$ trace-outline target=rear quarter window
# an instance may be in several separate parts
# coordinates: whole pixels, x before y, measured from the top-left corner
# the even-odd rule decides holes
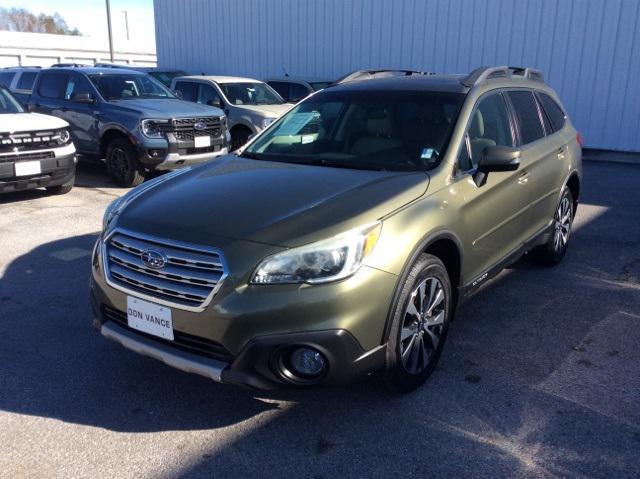
[[[32,91],[33,84],[37,74],[36,72],[23,72],[18,82],[16,89],[21,90],[25,90]]]
[[[43,98],[62,99],[64,98],[68,77],[68,74],[50,73],[42,73],[42,77],[39,84],[38,92]]]
[[[289,98],[289,83],[285,82],[271,81],[266,83],[279,93],[278,94],[285,100]]]
[[[563,110],[553,98],[547,94],[540,92],[536,93],[542,107],[550,121],[553,133],[563,128],[566,121],[566,116]]]
[[[0,83],[5,85],[7,88],[11,86],[11,83],[15,75],[15,72],[3,72],[1,73],[0,74]]]
[[[508,91],[507,93],[514,108],[519,127],[521,139],[523,145],[533,142],[545,136],[545,135],[533,93],[529,91]]]

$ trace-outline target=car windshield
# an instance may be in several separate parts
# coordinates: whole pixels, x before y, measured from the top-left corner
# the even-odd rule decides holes
[[[243,157],[268,160],[347,168],[385,170],[426,170],[435,167],[444,155],[464,97],[463,94],[420,91],[335,91],[325,90],[300,103],[276,122],[242,153]]]
[[[17,100],[13,96],[6,88],[0,88],[0,114],[20,113],[24,112],[24,110]]]
[[[264,83],[250,82],[244,82],[240,83],[223,83],[219,85],[224,94],[231,104],[238,105],[260,105],[283,104],[284,100],[270,87]]]
[[[167,87],[169,87],[173,79],[173,78],[181,76],[187,76],[189,73],[182,71],[154,71],[147,73],[151,76],[160,82]]]
[[[107,74],[100,74],[90,75],[91,80],[106,101],[137,99],[142,98],[176,98],[171,92],[158,81],[146,74],[134,74],[111,73]]]
[[[310,85],[313,89],[314,91],[318,91],[324,89],[330,85],[332,83],[330,82],[311,82]]]

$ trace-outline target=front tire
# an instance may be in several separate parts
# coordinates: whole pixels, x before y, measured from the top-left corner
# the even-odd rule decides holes
[[[73,188],[73,184],[67,184],[63,185],[49,186],[45,188],[48,193],[54,195],[61,195],[69,193],[72,189]]]
[[[555,211],[553,223],[553,232],[547,243],[537,248],[534,252],[534,256],[540,263],[552,266],[558,264],[563,260],[567,249],[574,217],[574,200],[570,189],[565,187]]]
[[[387,357],[386,374],[392,386],[400,392],[409,392],[414,390],[427,380],[435,368],[441,354],[446,338],[450,320],[453,312],[453,305],[451,283],[445,266],[437,257],[423,253],[415,262],[403,285],[392,319],[392,326],[387,347]]]
[[[145,178],[145,174],[144,169],[137,156],[137,152],[131,143],[126,138],[117,138],[110,142],[107,149],[106,162],[109,174],[116,184],[122,187],[132,187],[141,184]]]

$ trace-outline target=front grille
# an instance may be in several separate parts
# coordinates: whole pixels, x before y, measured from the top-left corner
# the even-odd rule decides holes
[[[213,145],[209,147],[196,148],[192,147],[178,150],[180,155],[185,155],[200,154],[221,151],[221,145]]]
[[[38,160],[54,158],[55,156],[52,151],[45,151],[43,152],[29,153],[0,156],[0,163],[9,163],[21,161]]]
[[[131,291],[143,293],[178,306],[201,307],[207,302],[225,273],[221,254],[212,249],[198,246],[140,237],[134,234],[118,231],[109,238],[106,244],[106,272],[112,282]],[[142,253],[149,250],[158,253],[167,260],[163,268],[152,268],[142,260]]]
[[[222,123],[219,117],[203,117],[201,118],[179,118],[173,119],[168,123],[158,125],[159,130],[168,133],[173,133],[178,141],[193,141],[194,137],[199,136],[210,136],[216,138],[222,136]],[[195,124],[201,124],[206,127],[203,129],[196,129]]]
[[[208,128],[204,130],[179,130],[174,132],[176,139],[183,141],[193,141],[194,137],[205,136],[218,137],[221,133],[221,128]]]
[[[132,332],[139,335],[190,353],[228,362],[232,361],[233,357],[223,345],[214,341],[201,337],[188,334],[174,329],[174,340],[172,341],[142,332],[129,327],[126,314],[116,309],[103,305],[102,312],[104,319],[112,321]]]
[[[7,133],[0,135],[0,152],[28,151],[51,148],[62,146],[56,141],[61,130],[50,130],[48,131],[22,132],[16,133]]]

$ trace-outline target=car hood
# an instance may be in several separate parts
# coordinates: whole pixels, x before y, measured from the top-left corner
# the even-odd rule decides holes
[[[136,111],[145,116],[156,118],[166,119],[178,117],[201,116],[221,116],[224,114],[221,109],[214,107],[177,99],[146,99],[134,99],[113,101],[109,104],[125,109]]]
[[[387,172],[356,170],[245,159],[229,155],[179,175],[135,197],[119,215],[117,226],[149,235],[172,238],[202,244],[211,244],[217,238],[239,239],[285,247],[297,246],[328,237],[376,221],[424,194],[429,182],[427,174],[420,172]]]
[[[0,129],[4,132],[25,132],[63,128],[68,126],[67,122],[59,118],[53,116],[36,113],[10,113],[8,114],[0,114]]]
[[[292,107],[292,104],[285,103],[280,105],[234,105],[234,107],[240,110],[247,110],[255,114],[256,113],[260,115],[265,117],[269,117],[278,118]]]

